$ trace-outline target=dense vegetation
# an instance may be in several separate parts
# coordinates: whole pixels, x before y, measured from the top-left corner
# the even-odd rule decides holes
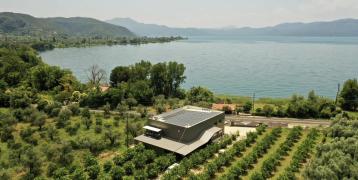
[[[125,103],[130,108],[138,104],[145,105],[153,105],[160,113],[166,110],[165,103],[167,98],[171,98],[172,105],[178,105],[179,99],[177,98],[183,99],[185,96],[185,91],[179,87],[185,80],[184,72],[185,68],[184,65],[176,62],[158,63],[153,65],[147,61],[142,61],[131,66],[119,66],[113,69],[110,75],[111,88],[107,92],[96,91],[92,91],[80,100],[80,104],[84,106],[88,106],[93,108],[97,108],[109,103],[111,108],[116,108],[121,103]],[[93,79],[90,81],[94,87],[99,87],[100,81]]]
[[[357,132],[358,124],[358,119],[354,119],[338,118],[333,124],[326,132],[326,136],[323,143],[317,147],[316,157],[309,163],[305,170],[305,178],[318,180],[325,179],[358,179],[358,172],[357,174],[358,164],[357,154],[358,150],[358,130]]]
[[[2,169],[2,178],[7,179],[8,176],[14,177],[18,172],[23,179],[32,179],[37,176],[57,178],[56,177],[67,176],[72,179],[78,176],[85,177],[90,176],[97,176],[101,173],[101,169],[97,167],[99,163],[93,156],[106,152],[110,154],[115,154],[125,148],[126,140],[124,132],[128,133],[128,144],[133,144],[133,138],[141,133],[141,128],[146,121],[138,115],[131,115],[128,120],[131,121],[126,132],[124,116],[113,116],[106,111],[102,114],[91,114],[88,108],[81,109],[75,104],[63,107],[58,103],[44,105],[38,104],[37,108],[31,106],[19,109],[15,108],[0,110],[0,162]],[[91,168],[87,165],[87,161],[91,161]]]
[[[358,83],[357,79],[350,79],[345,82],[342,90],[340,93],[340,102],[343,109],[353,111],[357,111],[358,109]]]

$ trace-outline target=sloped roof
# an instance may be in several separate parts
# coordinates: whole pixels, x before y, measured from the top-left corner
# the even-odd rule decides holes
[[[209,142],[209,141],[213,136],[214,134],[218,132],[223,129],[216,127],[212,127],[204,132],[198,139],[190,143],[184,144],[186,143],[182,143],[169,139],[165,138],[157,139],[153,138],[143,135],[141,135],[135,138],[135,140],[158,147],[164,149],[180,154],[184,156],[192,152],[196,149]]]

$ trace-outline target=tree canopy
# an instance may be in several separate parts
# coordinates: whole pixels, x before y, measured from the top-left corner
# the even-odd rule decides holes
[[[42,65],[31,68],[30,77],[29,81],[32,86],[32,87],[40,91],[45,91],[52,90],[57,87],[60,91],[65,89],[69,90],[73,90],[75,88],[72,86],[78,86],[78,83],[76,79],[72,74],[71,72],[67,70],[63,70],[56,66]]]
[[[358,107],[358,84],[357,79],[349,79],[344,83],[342,91],[340,93],[341,101],[341,105],[343,109],[347,110],[356,111]]]
[[[358,148],[358,132],[357,130],[358,120],[349,119],[338,117],[327,131],[327,136],[323,144],[319,145],[317,148],[316,156],[311,163],[309,163],[305,170],[304,174],[306,179],[338,179],[358,179],[358,172],[357,174],[358,164],[357,154]]]
[[[4,47],[0,47],[0,80],[4,81],[11,87],[17,86],[21,82],[27,79],[28,75],[28,69],[37,65],[43,64],[42,59],[38,56],[36,51],[31,48],[27,46],[18,45],[14,46],[12,45],[8,45]]]
[[[192,87],[187,94],[188,100],[193,103],[196,103],[202,101],[208,102],[212,102],[214,97],[213,93],[208,89],[200,86],[196,87]]]

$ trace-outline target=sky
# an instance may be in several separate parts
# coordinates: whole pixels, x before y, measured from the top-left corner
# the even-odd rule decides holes
[[[78,16],[95,18],[101,20],[106,20],[118,17],[129,17],[141,22],[158,24],[176,27],[244,27],[248,26],[253,27],[259,27],[270,26],[285,22],[303,22],[326,21],[344,18],[358,18],[358,0],[0,0],[0,12],[13,12],[29,14],[38,17],[73,17]]]

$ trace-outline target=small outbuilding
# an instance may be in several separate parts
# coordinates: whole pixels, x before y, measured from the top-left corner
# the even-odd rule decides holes
[[[212,110],[210,109],[192,106],[184,106],[184,107],[155,116],[149,119],[148,125],[144,126],[145,133],[135,138],[135,140],[142,142],[146,144],[170,151],[184,156],[215,139],[223,135],[224,129],[224,122],[225,116],[222,111]]]
[[[212,109],[215,110],[223,111],[227,111],[226,113],[232,114],[230,113],[235,113],[235,111],[237,107],[237,105],[235,104],[219,104],[213,103],[212,105]]]

